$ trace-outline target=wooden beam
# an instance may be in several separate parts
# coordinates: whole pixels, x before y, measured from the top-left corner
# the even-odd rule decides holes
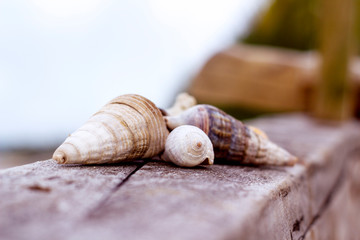
[[[340,127],[319,125],[316,121],[304,115],[294,114],[258,119],[250,123],[264,130],[272,140],[299,157],[302,162],[292,167],[256,167],[236,165],[222,165],[218,164],[194,168],[180,168],[168,163],[156,161],[94,166],[67,166],[59,165],[52,160],[45,161],[0,171],[0,239],[35,240],[86,239],[90,240],[101,239],[212,239],[304,239],[322,239],[330,228],[322,225],[331,222],[334,239],[355,239],[360,235],[358,210],[360,182],[358,174],[359,164],[360,132],[359,123],[347,123]],[[313,231],[320,238],[312,238]]]
[[[237,44],[216,54],[207,62],[199,73],[191,83],[188,90],[199,102],[217,105],[222,107],[245,108],[255,109],[266,112],[301,111],[315,112],[316,105],[323,112],[319,94],[316,102],[315,92],[324,82],[320,82],[320,55],[316,52],[306,52],[270,47]],[[354,58],[349,66],[350,71],[347,74],[350,82],[346,81],[347,86],[351,85],[351,90],[358,93],[357,97],[360,99],[360,57]],[[348,114],[353,115],[353,106],[360,110],[360,100],[349,99],[343,105],[347,108]],[[358,110],[357,117],[359,118],[360,115]],[[350,90],[349,86],[346,91]]]
[[[308,109],[307,102],[308,94],[307,89],[314,84],[314,74],[318,61],[317,54],[267,47],[256,47],[248,45],[235,45],[217,54],[208,61],[189,87],[189,92],[200,102],[223,106],[229,105],[237,107],[241,106],[251,108],[267,111],[296,111]]]
[[[318,117],[328,119],[339,120],[346,119],[353,115],[353,105],[351,99],[351,89],[349,79],[349,72],[348,72],[351,54],[353,50],[353,43],[354,31],[353,27],[354,21],[354,0],[321,0],[321,18],[319,32],[320,46],[320,50],[322,62],[319,71],[320,80],[316,90],[316,100],[314,108],[314,114]]]

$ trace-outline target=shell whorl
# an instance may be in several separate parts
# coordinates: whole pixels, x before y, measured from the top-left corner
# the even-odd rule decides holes
[[[176,128],[170,133],[166,141],[165,150],[161,158],[166,161],[170,161],[179,166],[186,167],[192,167],[196,166],[200,164],[205,164],[212,165],[214,160],[214,155],[213,146],[208,136],[200,129],[194,126],[187,125],[183,125]]]
[[[117,97],[104,106],[96,113],[82,126],[67,138],[64,142],[55,152],[53,157],[57,162],[66,164],[71,163],[88,164],[107,163],[140,158],[148,158],[156,155],[163,151],[168,133],[164,120],[160,111],[151,101],[139,95],[129,94]]]
[[[267,139],[266,135],[260,130],[248,127],[240,121],[227,114],[214,106],[208,105],[197,105],[176,116],[169,116],[165,117],[166,122],[169,129],[173,129],[178,126],[186,124],[196,126],[203,130],[209,137],[213,145],[215,154],[216,161],[232,161],[247,164],[256,164],[285,165],[293,165],[298,159],[282,148]]]

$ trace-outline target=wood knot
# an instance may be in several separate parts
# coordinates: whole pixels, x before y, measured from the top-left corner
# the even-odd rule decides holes
[[[29,189],[33,191],[48,192],[52,191],[51,190],[51,188],[38,185],[39,184],[35,184],[35,185],[28,186],[28,190]]]
[[[279,196],[283,198],[285,198],[291,190],[291,188],[289,187],[288,187],[281,189],[279,192]]]
[[[293,232],[301,230],[300,229],[300,227],[301,223],[304,219],[303,215],[300,219],[297,219],[293,225],[293,229],[292,230]]]

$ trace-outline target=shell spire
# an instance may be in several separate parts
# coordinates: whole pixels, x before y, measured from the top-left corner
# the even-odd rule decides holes
[[[227,114],[214,106],[208,105],[196,105],[176,116],[168,116],[164,117],[168,128],[171,130],[182,125],[192,125],[198,127],[208,135],[213,145],[215,154],[215,162],[227,161],[258,165],[293,165],[297,162],[297,158],[284,149],[269,140],[264,132],[253,127],[248,127],[240,121]]]
[[[165,110],[165,115],[172,116],[177,115],[189,108],[196,105],[196,99],[192,96],[185,92],[181,92],[183,93],[178,94],[176,98],[175,102],[171,108]]]
[[[96,113],[82,126],[68,137],[56,150],[53,155],[53,159],[62,164],[92,164],[109,163],[142,158],[149,158],[157,155],[164,150],[165,142],[169,133],[160,110],[149,100],[139,95],[131,94],[127,94],[118,97],[112,100],[104,106]]]

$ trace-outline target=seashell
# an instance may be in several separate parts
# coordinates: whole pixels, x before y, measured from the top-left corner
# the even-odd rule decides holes
[[[165,142],[169,132],[168,131],[160,110],[149,100],[144,97],[133,94],[128,94],[117,97],[104,106],[96,113],[82,126],[68,137],[61,146],[57,148],[53,155],[53,159],[62,164],[88,164],[109,163],[141,158],[149,158],[158,154],[164,150]]]
[[[261,136],[266,139],[270,139],[269,138],[266,133],[258,128],[257,128],[253,126],[248,126],[248,128],[255,132],[257,134]]]
[[[214,155],[213,146],[208,136],[200,129],[194,126],[186,125],[181,126],[177,127],[172,131],[171,131],[166,141],[165,150],[161,158],[166,161],[170,161],[179,166],[186,167],[193,167],[200,164],[206,164],[211,165],[214,161]]]
[[[177,115],[189,108],[195,105],[196,105],[196,99],[192,96],[187,93],[184,92],[177,95],[174,105],[170,108],[165,110],[165,115],[169,115],[172,116]]]
[[[240,121],[236,119],[217,108],[209,105],[197,105],[176,116],[168,116],[164,117],[170,130],[181,125],[185,125],[187,124],[199,127],[202,130],[208,135],[214,147],[215,157],[216,161],[231,161],[246,164],[254,164],[259,165],[263,164],[276,165],[293,165],[297,162],[297,158],[292,155],[284,149],[271,142],[261,130],[248,127]]]

